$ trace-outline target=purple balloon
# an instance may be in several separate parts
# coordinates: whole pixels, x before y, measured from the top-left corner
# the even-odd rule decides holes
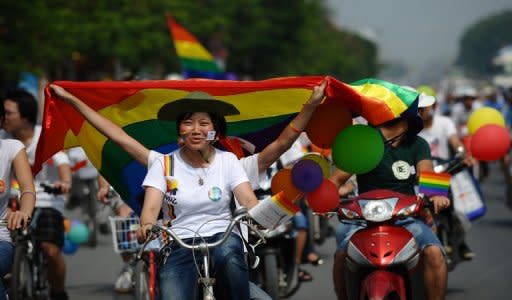
[[[312,160],[307,159],[305,160],[301,160],[294,165],[291,172],[292,182],[297,188],[304,192],[311,192],[315,190],[322,184],[323,180],[323,174],[322,169],[319,164]]]

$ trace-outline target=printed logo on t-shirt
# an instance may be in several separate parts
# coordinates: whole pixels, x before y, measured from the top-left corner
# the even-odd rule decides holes
[[[218,187],[211,187],[208,192],[208,195],[209,199],[215,202],[219,201],[221,198],[222,192],[220,188]]]
[[[5,181],[1,179],[0,180],[0,193],[4,193],[5,191]]]
[[[400,180],[404,180],[409,178],[411,173],[410,166],[407,162],[400,160],[395,162],[394,162],[392,166],[392,170],[395,177],[396,178]]]
[[[176,198],[173,194],[169,193],[165,193],[164,198],[165,203],[171,205],[176,205],[177,203]]]

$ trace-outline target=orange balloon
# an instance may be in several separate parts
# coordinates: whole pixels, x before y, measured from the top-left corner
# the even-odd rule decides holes
[[[292,201],[299,199],[304,193],[293,185],[292,180],[291,173],[291,169],[280,169],[273,177],[271,183],[271,190],[274,195],[282,191],[283,191],[286,198]]]
[[[69,232],[71,228],[71,220],[67,218],[66,217],[63,221],[64,227],[65,232],[68,233],[69,233]]]
[[[319,105],[313,114],[305,130],[308,137],[314,145],[323,149],[330,149],[338,133],[343,129],[351,125],[352,125],[352,115],[348,108],[343,104],[337,101],[330,101],[330,102]]]

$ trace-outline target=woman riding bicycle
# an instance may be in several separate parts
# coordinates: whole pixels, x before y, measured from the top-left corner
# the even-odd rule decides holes
[[[7,228],[0,226],[0,277],[4,276],[10,272],[13,261],[14,246],[12,242],[10,234],[8,230],[14,230],[23,226],[27,226],[35,204],[35,196],[33,179],[27,155],[24,150],[24,146],[20,141],[9,139],[0,139],[0,219],[7,219]],[[19,210],[14,211],[10,211],[8,207],[9,199],[11,196],[11,181],[13,170],[20,187],[20,194],[19,198],[20,206]],[[6,291],[3,282],[0,278],[0,300],[6,299]],[[0,125],[2,124],[4,113],[3,106],[0,105]]]
[[[159,113],[159,119],[175,120],[180,138],[181,147],[166,158],[161,158],[151,166],[143,183],[145,190],[145,199],[141,215],[141,227],[138,233],[139,240],[146,240],[146,232],[157,220],[159,212],[163,209],[165,225],[169,226],[183,239],[191,239],[213,241],[222,237],[231,217],[230,203],[232,192],[241,204],[249,208],[257,205],[258,201],[251,188],[248,178],[236,156],[232,153],[219,150],[213,146],[219,136],[224,136],[226,129],[225,115],[231,115],[239,113],[233,105],[211,98],[208,94],[195,92],[182,99],[164,106]],[[232,233],[225,243],[211,251],[214,273],[217,280],[217,293],[221,293],[222,299],[249,299],[249,285],[248,270],[244,257],[243,243],[239,235]],[[187,249],[171,246],[173,253],[165,263],[159,268],[160,289],[163,299],[194,299],[198,277],[193,255]],[[181,102],[186,112],[174,105]]]

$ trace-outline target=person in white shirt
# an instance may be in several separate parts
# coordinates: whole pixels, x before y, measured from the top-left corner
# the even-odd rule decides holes
[[[61,252],[64,240],[63,212],[65,199],[63,195],[56,196],[38,190],[34,218],[37,223],[35,234],[37,239],[41,241],[41,247],[48,260],[48,276],[52,300],[69,299],[65,290],[65,276],[66,268],[64,259]],[[34,163],[36,148],[41,131],[41,127],[35,125],[38,111],[37,103],[33,96],[24,90],[13,90],[6,93],[3,105],[5,112],[5,119],[2,127],[16,139],[22,142],[26,148],[30,165]],[[35,177],[36,186],[43,182],[52,183],[54,187],[59,188],[64,195],[70,191],[71,177],[71,172],[67,155],[60,151],[42,165],[42,169]]]
[[[278,138],[259,153],[243,158],[240,160],[247,175],[253,189],[259,188],[260,175],[288,149],[299,136],[307,124],[313,113],[324,97],[326,82],[315,87],[311,96],[289,126],[285,128]],[[53,92],[61,99],[70,104],[87,119],[87,121],[99,131],[121,147],[142,164],[151,168],[154,162],[161,158],[162,154],[148,149],[127,134],[119,127],[90,108],[82,101],[58,86],[51,85]],[[104,198],[108,191],[108,183],[104,182],[98,194],[98,198]],[[127,215],[131,212],[127,205],[121,205],[119,211]],[[255,292],[255,286],[251,284],[251,298]],[[123,282],[130,282],[128,279]]]
[[[16,140],[10,139],[0,139],[0,219],[7,220],[7,227],[0,227],[0,279],[10,272],[14,257],[14,247],[9,230],[13,230],[27,226],[35,204],[35,189],[28,159],[22,143]],[[19,202],[20,208],[15,211],[11,211],[8,206],[10,198],[12,197],[11,188],[11,180],[14,175],[19,185]],[[6,300],[6,289],[2,280],[0,283],[0,300]],[[4,113],[3,106],[0,106],[0,124],[2,124]]]
[[[419,110],[419,114],[423,120],[424,128],[418,135],[424,138],[428,143],[430,147],[432,157],[446,161],[451,158],[451,149],[455,152],[462,152],[466,153],[462,142],[459,138],[453,121],[449,118],[435,113],[436,104],[435,106],[436,99],[432,96],[428,96],[420,93],[418,106]],[[466,260],[470,260],[476,255],[468,246],[463,237],[464,240],[458,250],[462,258]],[[465,162],[469,167],[474,163],[473,158],[466,155]]]

